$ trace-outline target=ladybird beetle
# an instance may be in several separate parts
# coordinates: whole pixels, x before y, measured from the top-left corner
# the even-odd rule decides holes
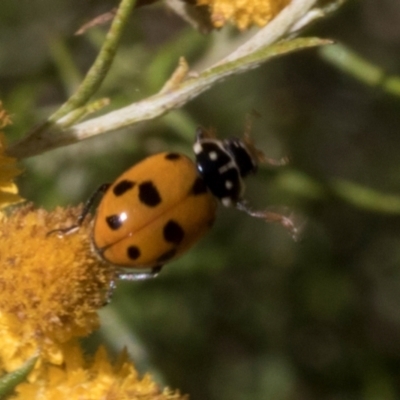
[[[197,172],[196,165],[186,155],[169,152],[165,152],[148,157],[125,172],[111,184],[104,184],[91,196],[74,226],[56,231],[63,234],[69,234],[79,228],[99,194],[103,194],[93,222],[92,245],[96,253],[103,259],[118,268],[118,278],[123,279],[138,280],[156,276],[165,263],[180,256],[196,243],[212,226],[215,219],[217,202]],[[138,269],[151,270],[148,272],[139,272]],[[123,268],[129,268],[128,273]]]
[[[232,138],[221,140],[217,139],[213,131],[198,127],[194,147],[196,164],[186,156],[178,153],[166,152],[150,156],[126,171],[113,184],[104,184],[91,196],[74,226],[56,231],[66,235],[79,228],[99,194],[103,194],[93,222],[92,244],[95,251],[101,258],[118,268],[118,278],[134,280],[145,279],[156,276],[162,268],[163,264],[180,256],[196,243],[212,227],[215,217],[218,200],[225,206],[232,206],[254,217],[262,218],[268,222],[278,222],[290,231],[294,237],[298,234],[292,218],[272,211],[256,211],[251,209],[243,198],[244,190],[243,179],[251,173],[255,173],[260,162],[266,162],[273,165],[282,165],[286,160],[279,161],[267,159],[262,152],[255,148],[246,129],[244,139]],[[139,269],[151,270],[139,273]]]

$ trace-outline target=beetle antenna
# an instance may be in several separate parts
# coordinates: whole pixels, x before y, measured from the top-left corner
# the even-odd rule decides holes
[[[287,165],[289,161],[289,157],[283,157],[279,159],[275,159],[267,157],[264,152],[258,149],[255,145],[253,140],[251,136],[252,126],[253,128],[253,122],[255,117],[260,117],[260,115],[257,111],[253,110],[252,112],[247,114],[246,116],[244,133],[243,134],[243,141],[253,157],[258,163],[265,164],[276,167],[281,166]]]
[[[217,135],[216,134],[216,129],[212,127],[206,128],[200,125],[196,129],[196,140],[209,139],[216,139]]]

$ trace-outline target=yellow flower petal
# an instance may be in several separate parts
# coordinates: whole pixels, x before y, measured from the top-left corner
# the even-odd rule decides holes
[[[187,396],[181,396],[178,392],[174,392],[167,389],[161,390],[148,374],[141,378],[124,350],[121,354],[119,360],[115,363],[111,362],[104,348],[100,347],[91,362],[85,359],[77,341],[73,341],[64,347],[65,361],[61,366],[48,365],[43,369],[41,375],[32,381],[23,383],[17,386],[15,400],[37,399],[50,400],[92,400],[102,399],[125,400],[187,400]]]

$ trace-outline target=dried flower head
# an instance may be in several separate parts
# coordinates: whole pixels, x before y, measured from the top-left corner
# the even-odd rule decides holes
[[[7,371],[15,369],[38,351],[44,359],[57,363],[63,363],[63,354],[59,346],[72,338],[88,334],[98,326],[98,318],[96,310],[104,303],[109,284],[113,278],[113,271],[96,257],[90,249],[90,224],[86,222],[78,232],[61,238],[56,235],[48,235],[49,231],[64,225],[75,222],[81,208],[57,209],[53,212],[35,209],[31,206],[24,206],[16,210],[9,216],[0,221],[0,262],[2,267],[0,271],[0,336],[3,341],[0,351],[0,367]]]
[[[221,27],[229,21],[233,22],[240,30],[244,30],[255,24],[259,26],[264,26],[282,10],[285,6],[289,4],[291,0],[197,0],[197,4],[202,6],[207,5],[210,9],[212,23],[216,27]]]

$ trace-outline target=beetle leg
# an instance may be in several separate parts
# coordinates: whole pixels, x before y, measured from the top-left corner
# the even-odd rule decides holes
[[[150,271],[142,272],[121,272],[117,273],[117,279],[121,280],[136,281],[145,280],[157,277],[161,270],[163,266],[163,265],[153,267]]]
[[[107,190],[112,184],[105,183],[100,186],[97,189],[89,198],[86,202],[81,213],[78,217],[76,223],[68,227],[59,229],[55,229],[48,232],[46,236],[56,233],[60,236],[68,235],[73,233],[77,231],[80,227],[88,214],[94,203],[99,196],[100,195],[104,195]]]
[[[106,292],[105,299],[102,305],[104,306],[108,305],[111,301],[115,290],[117,286],[116,280],[140,281],[154,278],[158,275],[161,270],[163,266],[159,265],[154,267],[148,272],[117,272],[115,277],[110,281],[108,288]]]
[[[253,210],[251,207],[250,208],[245,200],[241,200],[235,205],[238,210],[246,212],[249,215],[256,218],[260,218],[269,223],[277,223],[284,227],[290,234],[294,241],[298,241],[300,239],[306,223],[306,219],[299,215],[292,212],[286,213],[274,211],[270,209],[262,210]]]
[[[110,282],[108,288],[106,292],[104,301],[102,305],[103,307],[107,305],[111,302],[114,292],[116,288],[116,279],[113,278]]]

